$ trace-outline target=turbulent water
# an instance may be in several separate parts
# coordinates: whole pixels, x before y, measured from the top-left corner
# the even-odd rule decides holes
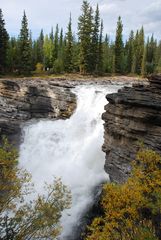
[[[20,149],[20,159],[21,165],[27,169],[32,175],[36,190],[40,193],[43,191],[44,182],[50,182],[53,180],[53,176],[61,177],[64,184],[70,188],[72,193],[72,208],[64,213],[62,219],[63,231],[60,239],[70,239],[70,235],[73,227],[78,223],[82,214],[91,204],[93,200],[92,190],[102,182],[108,179],[108,175],[104,171],[103,165],[104,167],[105,156],[101,149],[103,142],[103,123],[101,119],[101,115],[104,110],[104,105],[107,103],[105,97],[107,93],[115,92],[119,88],[115,86],[99,86],[79,86],[73,90],[77,96],[77,109],[70,119],[53,121],[46,120],[42,120],[35,123],[31,123],[24,127],[24,139]]]

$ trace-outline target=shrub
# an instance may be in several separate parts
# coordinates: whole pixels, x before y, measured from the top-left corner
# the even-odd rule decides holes
[[[154,240],[161,239],[161,158],[158,154],[153,151],[149,150],[142,150],[138,152],[136,159],[132,164],[133,168],[131,178],[130,176],[126,183],[122,184],[109,183],[104,185],[102,201],[102,205],[104,210],[104,216],[97,218],[95,218],[91,226],[89,227],[90,233],[87,237],[88,240],[128,240]]]

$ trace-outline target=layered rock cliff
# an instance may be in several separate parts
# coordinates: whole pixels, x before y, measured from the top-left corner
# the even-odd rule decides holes
[[[12,139],[13,136],[19,135],[22,123],[28,120],[35,118],[46,118],[50,119],[67,118],[72,114],[75,109],[76,105],[76,98],[74,94],[70,91],[69,86],[59,84],[55,81],[33,80],[2,80],[1,78],[0,83],[0,136],[5,135]]]
[[[131,169],[130,162],[134,159],[139,147],[139,142],[144,144],[144,146],[153,149],[159,153],[161,153],[161,75],[159,76],[152,76],[149,80],[149,85],[136,85],[136,84],[132,87],[125,87],[116,93],[107,95],[107,99],[109,103],[105,107],[105,113],[103,114],[104,126],[105,129],[103,150],[106,154],[105,170],[109,175],[111,180],[115,182],[124,182],[129,175]]]

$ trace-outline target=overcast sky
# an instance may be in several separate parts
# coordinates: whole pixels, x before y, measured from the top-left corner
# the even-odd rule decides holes
[[[6,27],[11,36],[17,36],[21,25],[21,21],[23,13],[25,9],[29,24],[29,25],[34,37],[37,37],[39,33],[42,27],[45,33],[49,33],[52,25],[54,28],[57,23],[66,30],[70,12],[71,12],[72,16],[73,26],[73,31],[77,32],[77,19],[81,12],[80,10],[81,8],[82,0],[0,0],[0,8],[2,9],[4,17],[6,23]],[[161,39],[161,0],[92,0],[89,1],[94,8],[98,2],[99,5],[101,16],[104,22],[104,32],[111,36],[113,38],[115,34],[116,24],[118,16],[121,15],[124,27],[124,37],[128,36],[131,29],[135,30],[143,25],[145,30],[146,35],[151,35],[153,32],[156,38]]]

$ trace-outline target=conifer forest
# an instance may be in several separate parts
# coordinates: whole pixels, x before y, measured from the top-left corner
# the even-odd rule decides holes
[[[87,1],[83,1],[81,9],[81,14],[78,19],[78,30],[76,34],[73,33],[72,26],[72,15],[69,16],[69,22],[66,29],[61,29],[57,23],[55,29],[51,28],[51,32],[45,36],[42,29],[37,39],[32,39],[32,33],[29,28],[28,24],[27,13],[24,11],[21,24],[21,28],[18,37],[10,37],[6,29],[4,16],[1,8],[0,11],[0,73],[2,74],[9,73],[17,75],[30,75],[34,72],[40,73],[45,72],[50,74],[75,73],[101,75],[122,74],[126,75],[128,74],[145,76],[152,73],[156,73],[161,71],[161,41],[156,40],[154,35],[145,37],[143,26],[135,32],[132,29],[127,40],[123,38],[124,31],[121,16],[119,16],[116,26],[116,32],[115,39],[111,39],[108,33],[104,33],[104,29],[103,25],[109,23],[104,23],[100,16],[99,5],[94,10]]]

